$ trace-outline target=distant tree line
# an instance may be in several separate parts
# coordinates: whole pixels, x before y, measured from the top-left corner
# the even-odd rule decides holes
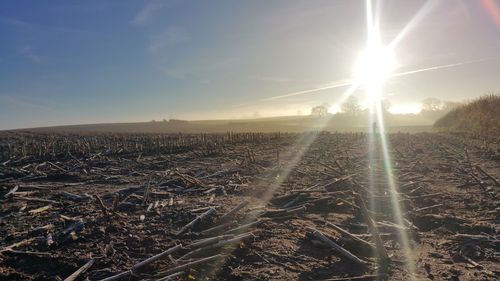
[[[422,111],[428,111],[432,112],[441,111],[449,111],[462,105],[464,104],[460,102],[447,101],[443,101],[439,99],[435,98],[427,98],[423,100],[422,99],[421,105],[422,103]]]
[[[464,103],[449,101],[445,101],[435,98],[427,98],[421,101],[422,107],[422,111],[418,114],[427,115],[435,115],[439,117],[443,115],[453,109],[459,107]],[[367,112],[367,109],[363,109],[355,96],[350,96],[341,104],[340,109],[341,109],[340,113],[345,115],[352,116],[357,116]],[[313,116],[320,117],[328,115],[330,106],[327,102],[320,105],[314,106],[311,110],[311,115]],[[383,99],[381,102],[381,108],[384,113],[387,114],[392,106],[391,102],[387,99]]]
[[[162,119],[161,122],[166,123],[180,123],[185,124],[183,123],[188,123],[188,121],[186,120],[176,119],[172,119],[173,118],[169,119]],[[153,119],[149,122],[154,123],[155,123],[160,121],[157,121]]]

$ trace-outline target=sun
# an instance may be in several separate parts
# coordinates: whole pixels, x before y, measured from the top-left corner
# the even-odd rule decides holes
[[[365,50],[361,52],[355,65],[354,71],[356,80],[364,87],[369,100],[374,101],[379,100],[382,87],[385,82],[392,74],[396,67],[395,53],[391,48],[384,46],[378,42],[369,43]]]

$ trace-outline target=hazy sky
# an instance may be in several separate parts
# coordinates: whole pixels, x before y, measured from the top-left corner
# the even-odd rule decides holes
[[[351,77],[355,60],[365,44],[366,30],[364,1],[293,1],[289,0],[217,1],[31,1],[0,1],[0,129],[63,124],[135,121],[168,118],[203,119],[212,118],[233,118],[308,113],[312,106],[327,102],[334,105],[346,87],[341,87],[314,93],[272,100],[266,98],[309,89]],[[476,61],[458,66],[422,72],[393,79],[387,83],[384,96],[390,98],[395,110],[412,109],[425,97],[434,97],[450,100],[462,100],[500,90],[500,0],[459,1],[407,1],[393,0],[375,4],[384,42],[388,43],[418,14],[414,25],[395,49],[401,72],[457,63]]]

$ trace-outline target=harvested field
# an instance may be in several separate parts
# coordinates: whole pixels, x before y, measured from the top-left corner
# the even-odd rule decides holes
[[[433,134],[389,134],[391,162],[389,167],[380,142],[369,146],[369,135],[358,133],[166,135],[103,134],[87,135],[51,135],[4,131],[0,137],[0,238],[0,280],[323,280],[412,280],[497,280],[500,275],[499,229],[500,151],[497,144],[458,136]],[[394,177],[386,176],[389,169]]]

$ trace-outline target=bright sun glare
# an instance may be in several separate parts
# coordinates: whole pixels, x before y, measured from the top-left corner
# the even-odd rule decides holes
[[[396,63],[394,51],[390,48],[386,47],[379,43],[372,43],[362,52],[361,52],[355,65],[355,77],[359,82],[364,87],[370,101],[374,102],[380,99],[380,92],[384,83],[392,74],[396,67]]]

